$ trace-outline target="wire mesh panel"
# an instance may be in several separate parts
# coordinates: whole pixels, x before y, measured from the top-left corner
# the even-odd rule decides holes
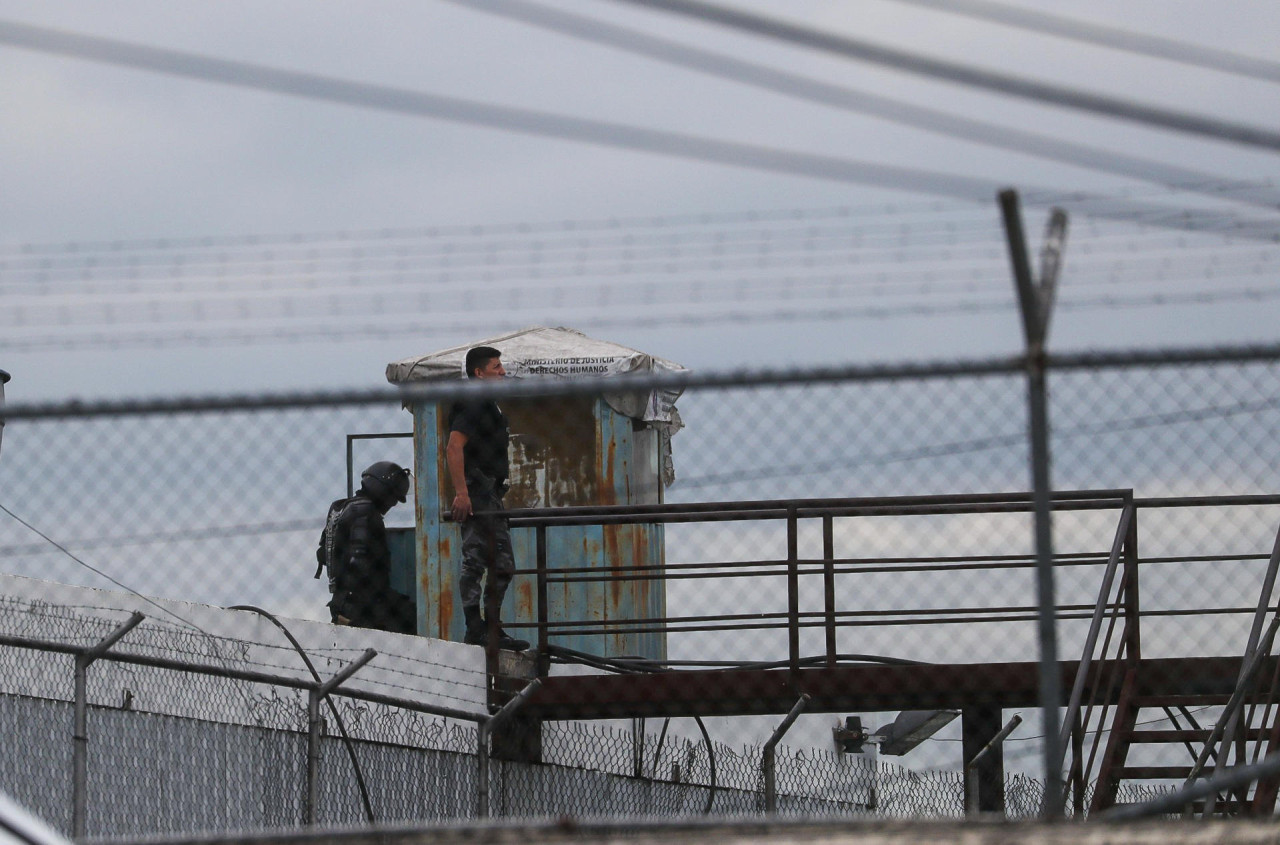
[[[747,815],[862,815],[961,818],[967,811],[965,755],[992,737],[974,731],[1022,712],[1027,724],[1005,741],[998,779],[1007,816],[1032,817],[1044,799],[1036,672],[1041,650],[1024,379],[1009,363],[685,380],[676,425],[622,417],[568,382],[536,395],[537,424],[512,436],[519,502],[508,503],[517,565],[502,624],[534,643],[525,676],[505,678],[483,647],[331,624],[327,579],[313,578],[326,507],[359,485],[360,468],[384,459],[414,470],[443,466],[441,427],[429,430],[396,396],[242,400],[230,407],[64,408],[15,415],[6,428],[0,549],[5,588],[0,599],[0,720],[15,741],[0,759],[4,789],[68,832],[79,794],[87,833],[117,835],[479,817]],[[1055,629],[1067,693],[1084,676],[1073,754],[1091,758],[1074,814],[1171,790],[1169,772],[1188,763],[1184,743],[1121,749],[1141,729],[1209,729],[1220,719],[1276,602],[1266,591],[1280,525],[1275,428],[1280,366],[1272,357],[1223,355],[1173,364],[1146,360],[1076,361],[1051,372]],[[419,631],[462,623],[454,571],[462,548],[446,473],[385,513],[386,525],[400,536],[395,586],[415,604]],[[1273,660],[1266,655],[1247,697],[1246,760],[1258,760],[1274,722]],[[494,722],[493,761],[479,765],[480,726],[536,675],[545,684],[522,703],[538,724],[515,742]],[[365,658],[380,667],[375,686],[309,714],[309,690]],[[938,711],[957,717],[935,734],[893,744],[895,713]],[[1118,694],[1126,678],[1167,702],[1124,713]],[[305,649],[264,624],[261,612],[307,628]],[[838,731],[849,715],[863,718],[865,747],[852,751]],[[409,400],[447,407],[464,395],[452,385]],[[778,723],[803,694],[811,706],[786,733]],[[777,736],[776,782],[765,783],[764,746]],[[88,744],[75,746],[76,702],[84,704]],[[504,384],[499,403],[529,401]]]

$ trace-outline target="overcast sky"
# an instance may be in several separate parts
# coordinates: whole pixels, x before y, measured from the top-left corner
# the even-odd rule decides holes
[[[1035,202],[1038,190],[1122,195],[1171,210],[1207,210],[1252,220],[1252,237],[1219,239],[1194,260],[1243,267],[1229,283],[1207,270],[1198,286],[1181,281],[1182,303],[1109,309],[1086,290],[1117,274],[1159,293],[1147,270],[1120,263],[1123,251],[1181,266],[1187,249],[1160,228],[1093,230],[1075,208],[1053,338],[1057,348],[1274,341],[1277,209],[1215,199],[1115,172],[1104,172],[799,100],[441,0],[331,4],[296,2],[0,2],[0,20],[422,94],[902,170],[879,183],[780,173],[185,78],[0,43],[0,250],[7,307],[0,322],[0,366],[13,374],[10,400],[382,385],[384,364],[532,323],[562,322],[705,370],[793,363],[951,357],[1014,351],[1021,340],[992,196],[1000,184],[1024,190],[1028,234],[1036,250],[1049,208]],[[677,282],[627,308],[589,300],[592,273],[555,297],[512,306],[512,291],[559,284],[554,274],[532,283],[528,263],[478,297],[436,308],[393,291],[349,321],[362,329],[336,333],[334,317],[290,339],[238,341],[225,328],[264,314],[161,313],[167,290],[124,296],[128,273],[101,269],[99,257],[73,268],[94,291],[59,276],[40,282],[31,261],[102,253],[101,243],[121,241],[125,263],[155,255],[153,238],[176,239],[160,251],[180,264],[197,259],[199,240],[223,238],[233,256],[246,257],[255,238],[296,235],[359,251],[379,241],[332,240],[339,233],[453,227],[430,244],[452,250],[469,225],[489,250],[505,225],[658,218],[680,230],[679,215],[708,214],[722,238],[741,212],[841,209],[857,228],[883,220],[901,225],[904,245],[916,250],[934,225],[984,227],[965,244],[989,248],[974,295],[991,307],[966,309],[925,289],[893,318],[866,313],[890,302],[870,291],[844,303],[848,315],[761,316],[784,307],[747,292],[723,294],[716,317],[670,322],[701,270],[681,268]],[[1273,133],[1280,110],[1280,82],[1102,47],[910,3],[873,0],[758,2],[723,0],[727,5],[910,54]],[[829,86],[1153,163],[1218,180],[1258,183],[1268,197],[1280,172],[1276,148],[1217,140],[968,88],[611,0],[542,0],[537,8],[557,10]],[[1183,43],[1184,56],[1201,47],[1280,64],[1280,4],[1259,1],[1139,0],[1059,3],[1008,0],[1009,6]],[[276,302],[280,332],[299,327],[308,302],[305,286]],[[258,251],[248,272],[279,278],[294,271]],[[125,342],[161,324],[193,342]],[[793,271],[778,261],[752,278],[762,289]],[[108,301],[106,318],[76,310],[89,294]],[[640,237],[652,229],[630,224],[621,230]],[[749,320],[725,317],[732,310],[752,310]],[[1220,283],[1239,294],[1209,296]],[[928,272],[947,274],[936,257]]]
[[[61,2],[0,0],[0,367],[12,373],[9,401],[383,386],[385,364],[535,323],[564,323],[701,369],[973,356],[1017,351],[1021,340],[993,194],[1006,184],[1024,192],[1028,236],[1036,249],[1048,213],[1047,190],[1073,214],[1051,344],[1060,349],[1277,341],[1280,149],[1203,137],[955,85],[610,0],[537,0],[539,5],[802,79],[812,88],[987,124],[988,134],[1023,132],[1093,151],[1116,166],[1106,172],[797,99],[540,28],[446,0],[371,0],[347,4],[276,0]],[[934,59],[1227,124],[1279,131],[1280,83],[1066,39],[897,0],[717,0],[815,30]],[[14,23],[356,83],[536,113],[562,135],[583,119],[603,138],[620,125],[661,134],[670,148],[690,149],[670,135],[808,157],[810,163],[856,162],[865,179],[784,173],[193,79],[13,46]],[[1280,65],[1280,4],[1270,0],[1004,0],[1009,6],[1182,43],[1182,56],[1204,47]],[[763,255],[752,268],[718,269],[659,240],[665,232],[711,244],[741,243]],[[1141,227],[1089,216],[1069,193],[1113,195],[1172,212]],[[1190,234],[1177,227],[1202,212],[1239,218],[1247,234]],[[833,230],[842,245],[765,247],[789,239],[788,220]],[[583,272],[558,259],[541,264],[539,238],[594,254]],[[394,280],[369,255],[420,252]],[[1132,173],[1134,158],[1180,179],[1176,191]],[[506,256],[477,284],[474,263],[439,256]],[[632,243],[654,266],[630,270]]]

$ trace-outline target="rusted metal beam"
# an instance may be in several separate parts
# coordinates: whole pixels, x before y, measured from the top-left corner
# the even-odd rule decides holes
[[[1008,709],[1033,706],[1039,701],[1038,665],[1035,661],[1014,663],[898,665],[845,664],[830,668],[819,666],[798,669],[690,670],[638,674],[549,677],[528,703],[529,716],[544,720],[786,714],[801,695],[809,695],[808,712],[880,712],[996,705]],[[1234,689],[1241,665],[1240,657],[1146,659],[1139,664],[1133,692],[1143,698],[1177,696],[1215,697],[1219,702]],[[1067,660],[1058,664],[1065,689],[1074,684],[1077,662]]]

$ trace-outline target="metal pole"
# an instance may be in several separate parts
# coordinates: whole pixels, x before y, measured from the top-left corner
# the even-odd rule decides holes
[[[1255,614],[1247,642],[1244,655],[1245,661],[1250,659],[1257,648],[1264,629],[1277,574],[1277,569],[1280,565],[1280,532],[1278,532],[1269,561]],[[1219,761],[1220,766],[1226,766],[1235,747],[1237,734],[1240,726],[1240,714],[1244,708],[1239,708],[1230,717],[1224,730],[1220,746]],[[1206,800],[1205,818],[1212,815],[1217,796],[1212,793]],[[1243,662],[1239,682],[1242,684],[1246,667]],[[1238,756],[1237,763],[1244,763],[1244,757]]]
[[[320,697],[317,687],[308,691],[307,713],[308,717],[308,733],[306,779],[303,815],[303,825],[314,826],[317,820],[319,793],[320,740],[322,720],[320,716]]]
[[[1064,808],[1060,762],[1062,758],[1059,713],[1061,698],[1061,681],[1056,641],[1052,535],[1050,462],[1046,361],[1044,345],[1049,314],[1033,282],[1016,192],[1005,189],[999,196],[1022,315],[1026,345],[1025,365],[1027,376],[1037,578],[1040,702],[1043,720],[1045,799],[1042,813],[1047,820],[1062,817]]]
[[[353,455],[353,436],[349,433],[346,438],[346,466],[347,488],[347,498],[354,496],[354,478]]]
[[[1196,783],[1189,781],[1180,791],[1165,794],[1148,802],[1118,806],[1099,814],[1098,820],[1109,822],[1128,821],[1173,813],[1197,800],[1224,790],[1230,790],[1276,774],[1280,771],[1280,755],[1272,753],[1258,763],[1234,767],[1228,770],[1216,772],[1212,778]]]
[[[798,539],[797,508],[793,503],[787,510],[787,579],[789,663],[792,674],[798,673],[800,658],[799,603]]]
[[[348,679],[377,655],[375,649],[366,649],[361,656],[347,665],[329,680],[308,690],[308,735],[305,798],[303,812],[303,823],[308,826],[316,825],[318,812],[321,751],[320,741],[323,722],[320,715],[320,701]]]
[[[976,814],[978,810],[978,791],[975,770],[978,763],[995,748],[1002,744],[1007,737],[1022,723],[1021,715],[1015,715],[987,744],[983,746],[966,765],[964,775],[966,798],[966,809],[969,814]]]
[[[810,695],[803,694],[764,745],[762,755],[762,768],[764,777],[765,809],[767,813],[772,814],[776,812],[775,751],[777,745],[805,708],[810,700]]]
[[[88,746],[87,723],[87,668],[146,617],[141,612],[134,612],[128,619],[97,644],[84,652],[75,656],[74,681],[73,768],[73,837],[78,839],[86,836],[87,800],[87,754]]]
[[[548,585],[547,526],[541,525],[535,528],[536,552],[536,584],[538,607],[537,613],[538,625],[537,651],[538,657],[538,676],[546,676],[549,672],[550,657],[548,648],[549,640],[549,594]]]
[[[826,634],[826,665],[830,668],[834,668],[837,661],[836,609],[834,563],[834,540],[833,517],[825,514],[822,518],[824,565],[823,575],[824,593],[824,626]]]
[[[490,813],[489,778],[489,740],[494,730],[511,717],[532,695],[542,684],[542,679],[534,679],[490,718],[479,725],[477,733],[478,741],[477,757],[478,761],[477,814],[479,818],[488,818]]]
[[[1280,613],[1273,619],[1257,648],[1245,663],[1236,686],[1208,739],[1205,742],[1184,782],[1184,788],[1190,788],[1198,778],[1215,746],[1222,739],[1227,723],[1242,703],[1246,690],[1269,653],[1280,625]],[[1189,802],[1183,812],[1183,818],[1189,818],[1191,809]],[[1226,757],[1225,750],[1219,758],[1225,764]]]
[[[77,655],[75,659],[74,678],[73,774],[73,838],[80,839],[86,835],[87,784],[87,703],[86,680],[88,663],[84,655]]]
[[[1134,516],[1134,505],[1130,501],[1122,511],[1095,607],[1087,634],[1081,661],[1078,666],[1065,717],[1060,745],[1063,756],[1057,761],[1060,768],[1065,760],[1065,752],[1083,696],[1083,691],[1091,668],[1097,641],[1105,614],[1115,575],[1121,561],[1129,533],[1129,528]]]

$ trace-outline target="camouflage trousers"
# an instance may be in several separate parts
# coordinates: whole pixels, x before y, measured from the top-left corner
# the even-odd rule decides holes
[[[500,605],[515,572],[515,566],[508,522],[506,516],[473,515],[461,524],[462,544],[462,560],[459,581],[460,600],[463,608],[481,606],[482,598],[486,607],[492,602],[496,606]],[[479,512],[502,509],[502,499],[492,492],[472,496],[473,508]]]

